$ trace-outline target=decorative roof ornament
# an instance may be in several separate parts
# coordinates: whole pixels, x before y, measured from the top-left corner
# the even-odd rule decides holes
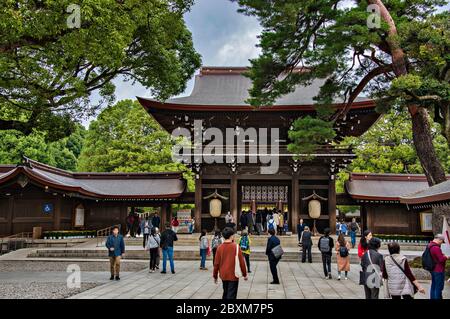
[[[310,195],[306,197],[305,197],[301,199],[305,201],[313,199],[315,200],[318,200],[327,201],[328,199],[321,196],[316,193],[314,189],[313,191],[314,192]]]
[[[203,199],[216,198],[218,198],[224,200],[228,200],[228,197],[223,196],[218,193],[217,189],[215,189],[214,193],[211,194],[207,196],[203,197]]]

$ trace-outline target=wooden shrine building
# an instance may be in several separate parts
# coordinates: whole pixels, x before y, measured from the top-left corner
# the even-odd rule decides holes
[[[246,102],[251,81],[243,75],[247,68],[239,67],[203,67],[195,79],[195,83],[191,96],[173,98],[163,102],[148,98],[137,97],[139,101],[165,130],[171,133],[182,130],[191,132],[191,140],[195,149],[196,122],[201,121],[201,136],[211,128],[216,128],[223,137],[232,130],[235,134],[232,146],[228,143],[222,143],[223,154],[215,150],[214,157],[225,157],[222,163],[200,160],[193,155],[191,159],[185,162],[196,173],[195,208],[196,230],[213,228],[214,220],[209,213],[209,202],[204,198],[216,191],[229,199],[222,202],[222,216],[230,211],[237,222],[242,210],[269,208],[275,207],[287,212],[289,225],[289,229],[295,231],[298,219],[302,218],[310,223],[307,200],[303,200],[314,193],[329,200],[321,202],[321,214],[317,221],[317,227],[320,232],[326,227],[335,228],[336,210],[335,177],[338,170],[348,164],[356,156],[348,149],[326,145],[316,151],[312,160],[305,161],[294,160],[291,153],[287,152],[288,132],[294,120],[307,115],[315,116],[314,98],[318,93],[323,80],[316,80],[307,86],[299,86],[295,91],[280,98],[273,105],[254,108]],[[359,97],[353,104],[346,117],[336,122],[334,129],[337,133],[336,142],[347,136],[361,136],[380,116],[375,111],[375,103],[371,100]],[[279,163],[277,172],[265,173],[260,168],[267,166],[267,161],[257,157],[268,152],[255,149],[255,145],[271,147],[276,146],[276,153],[270,153],[270,158]],[[337,100],[331,107],[337,111],[345,106],[343,101]],[[265,141],[260,134],[267,128],[268,136]],[[251,134],[253,127],[258,134]],[[309,154],[298,154],[300,158]],[[239,144],[239,134],[244,135],[241,139]]]
[[[22,165],[0,165],[0,235],[8,235],[32,231],[33,227],[40,226],[44,231],[51,230],[60,230],[85,229],[96,230],[118,224],[124,224],[127,215],[130,207],[161,207],[161,221],[169,220],[170,204],[180,201],[185,194],[186,182],[181,173],[74,173],[59,169],[25,158]]]

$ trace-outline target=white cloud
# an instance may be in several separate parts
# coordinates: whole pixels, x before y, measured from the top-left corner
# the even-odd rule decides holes
[[[254,58],[258,56],[260,52],[260,48],[255,46],[258,42],[257,36],[259,35],[261,30],[258,28],[253,28],[248,30],[242,30],[239,32],[231,34],[229,38],[224,41],[226,41],[220,48],[217,53],[216,60],[216,65],[223,66],[245,66],[249,65],[249,59]]]

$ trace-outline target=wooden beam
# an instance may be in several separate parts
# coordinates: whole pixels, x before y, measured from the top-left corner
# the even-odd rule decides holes
[[[61,196],[57,195],[56,198],[55,202],[55,206],[53,214],[54,214],[53,219],[54,224],[53,226],[54,230],[60,230],[61,224]]]
[[[298,180],[298,174],[293,174],[292,178],[291,193],[292,206],[291,209],[290,227],[293,233],[297,233],[297,225],[299,217],[300,203],[299,178]]]
[[[231,176],[230,203],[230,211],[237,226],[239,224],[238,221],[238,182],[237,175],[233,174]]]
[[[8,235],[14,234],[13,233],[13,227],[14,209],[14,197],[12,196],[10,196],[8,202],[7,222],[7,226],[6,230]]]
[[[201,218],[202,212],[202,176],[199,176],[199,177],[195,179],[195,208],[194,212],[195,226],[194,225],[196,233],[201,231],[201,222],[202,216]]]
[[[328,202],[329,223],[329,226],[332,234],[336,232],[336,194],[335,183],[335,179],[333,179],[329,181]]]

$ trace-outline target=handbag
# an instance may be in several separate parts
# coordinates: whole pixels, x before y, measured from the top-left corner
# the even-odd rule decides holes
[[[278,246],[273,247],[271,251],[276,259],[282,258],[281,257],[284,253],[283,249],[282,249],[281,245],[276,245]]]
[[[416,293],[417,295],[418,289],[416,286],[409,278],[406,274],[404,270],[397,262],[392,256],[390,256],[392,260],[396,265],[403,273],[411,284],[413,288],[413,292],[414,296]]]
[[[235,267],[234,272],[236,277],[238,278],[242,276],[242,272],[240,267],[239,252],[239,247],[237,243],[236,245],[235,263]]]

